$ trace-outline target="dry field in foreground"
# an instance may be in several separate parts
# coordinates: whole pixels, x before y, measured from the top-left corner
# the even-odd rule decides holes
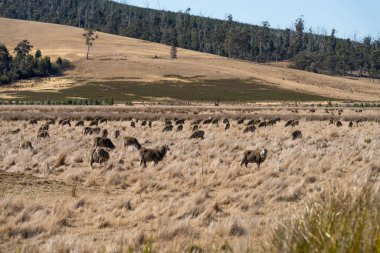
[[[94,165],[94,170],[90,169],[88,162],[94,136],[84,135],[82,127],[73,127],[77,120],[97,116],[94,112],[71,108],[66,114],[55,107],[32,108],[31,112],[51,108],[42,115],[59,118],[72,116],[72,126],[51,125],[49,129],[50,138],[42,139],[37,138],[37,131],[46,121],[41,119],[37,125],[30,125],[26,119],[31,114],[14,111],[19,119],[0,121],[1,144],[0,151],[0,252],[98,252],[126,252],[130,249],[143,250],[152,243],[153,251],[168,252],[183,252],[189,249],[202,249],[213,252],[239,252],[254,251],[273,228],[294,214],[302,212],[307,201],[318,200],[332,192],[343,189],[351,192],[369,180],[378,180],[380,172],[380,132],[379,123],[375,121],[354,123],[351,129],[345,120],[341,128],[329,123],[328,118],[307,118],[306,112],[292,113],[286,109],[268,110],[257,108],[173,108],[165,113],[156,108],[131,108],[130,114],[134,121],[140,118],[135,129],[130,126],[131,120],[111,120],[98,126],[107,130],[117,149],[110,152],[111,159],[104,165]],[[144,147],[156,147],[166,144],[170,144],[170,150],[164,159],[155,166],[149,164],[147,168],[140,167],[138,151],[133,147],[124,147],[122,138],[126,136],[136,137]],[[220,117],[229,114],[231,128],[225,132],[222,121],[217,125],[199,125],[205,132],[205,140],[190,140],[192,119],[209,116]],[[257,129],[254,133],[243,133],[246,124],[237,124],[235,119],[243,115],[253,119],[279,117],[283,119],[275,125]],[[255,164],[239,167],[244,150],[262,147],[268,148],[268,158],[257,171]],[[165,117],[187,118],[183,131],[162,132]],[[341,116],[334,110],[329,112],[342,119],[349,117],[377,119],[378,111],[371,110],[358,114],[345,107]],[[300,118],[299,126],[284,127],[287,118]],[[155,119],[151,128],[141,126],[141,121],[144,117]],[[290,135],[295,130],[301,130],[304,138],[293,140]],[[20,143],[31,140],[33,150],[20,149]],[[114,138],[115,130],[121,130],[121,137]],[[327,113],[321,107],[316,110],[322,116]],[[6,106],[0,115],[5,116]],[[9,132],[20,128],[18,133]]]
[[[5,98],[10,98],[9,92],[42,91],[51,92],[95,81],[108,82],[112,81],[153,82],[163,81],[185,85],[192,77],[196,81],[203,80],[243,80],[252,79],[264,84],[299,92],[309,93],[332,98],[368,101],[378,101],[380,95],[379,80],[373,83],[373,80],[343,77],[335,77],[317,74],[286,68],[286,64],[275,64],[265,65],[230,59],[183,49],[178,50],[178,59],[174,61],[169,59],[170,48],[165,45],[102,33],[91,50],[91,61],[84,60],[86,49],[82,36],[83,30],[78,28],[53,24],[0,18],[0,42],[4,43],[11,51],[22,39],[28,39],[34,46],[34,50],[40,49],[44,55],[50,55],[54,59],[59,56],[72,60],[75,66],[74,70],[68,72],[63,77],[25,81],[21,82],[15,86],[0,89],[0,97]],[[155,55],[159,59],[154,59]]]

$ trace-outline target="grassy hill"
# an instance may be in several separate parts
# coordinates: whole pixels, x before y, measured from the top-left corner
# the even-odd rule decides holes
[[[90,60],[85,60],[86,47],[82,36],[83,30],[78,28],[53,24],[0,18],[0,42],[4,43],[11,51],[20,40],[27,39],[34,45],[34,50],[40,49],[44,55],[50,55],[53,59],[59,56],[69,59],[74,63],[75,69],[67,72],[64,76],[46,79],[39,79],[24,81],[10,87],[2,87],[0,91],[0,98],[19,98],[40,100],[51,99],[60,99],[72,97],[81,97],[100,98],[109,96],[121,101],[130,100],[172,99],[206,101],[213,101],[220,97],[224,101],[322,100],[337,99],[362,100],[374,101],[378,100],[380,94],[379,81],[372,82],[368,79],[359,79],[327,76],[287,68],[282,64],[260,64],[230,59],[213,55],[182,49],[178,49],[178,60],[171,60],[169,56],[170,48],[164,45],[135,39],[102,33],[98,33],[99,37],[90,53]]]

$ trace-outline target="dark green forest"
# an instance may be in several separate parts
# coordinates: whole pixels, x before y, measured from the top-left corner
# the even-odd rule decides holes
[[[334,75],[346,75],[369,76],[375,78],[380,77],[380,41],[367,37],[360,41],[337,38],[333,29],[330,34],[322,35],[315,34],[312,29],[306,29],[302,18],[295,19],[293,29],[271,29],[269,22],[263,22],[261,26],[245,24],[234,21],[231,14],[226,20],[221,20],[191,15],[189,10],[178,12],[163,11],[137,7],[105,0],[0,0],[0,16],[28,20],[33,20],[95,29],[99,31],[131,37],[213,54],[251,61],[262,62],[292,60],[292,67],[313,72]]]
[[[53,75],[58,75],[64,70],[70,67],[70,62],[66,60],[59,57],[54,64],[51,62],[50,57],[46,56],[43,57],[41,51],[37,49],[34,55],[31,55],[30,52],[33,47],[27,40],[23,40],[15,47],[13,51],[15,54],[14,58],[10,53],[4,44],[0,43],[0,85],[7,84],[11,83],[13,81],[35,77],[47,77]]]

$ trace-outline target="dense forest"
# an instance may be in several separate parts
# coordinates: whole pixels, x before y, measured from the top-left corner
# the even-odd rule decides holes
[[[0,85],[7,84],[17,80],[30,78],[33,77],[45,77],[59,74],[65,69],[70,68],[70,62],[64,59],[58,58],[55,63],[51,63],[50,57],[47,56],[43,57],[41,51],[37,49],[34,55],[31,55],[30,52],[33,47],[27,40],[23,40],[18,44],[14,50],[15,55],[14,57],[10,54],[8,50],[4,44],[0,43]]]
[[[252,61],[260,62],[292,60],[292,67],[314,72],[335,75],[355,75],[379,77],[380,73],[380,39],[374,40],[369,37],[364,38],[361,42],[337,38],[333,29],[330,34],[320,35],[314,34],[311,28],[306,31],[302,17],[296,20],[292,29],[272,29],[267,21],[260,26],[235,22],[230,14],[226,20],[220,20],[204,17],[191,15],[189,10],[178,12],[163,11],[137,7],[105,0],[0,0],[0,16],[4,17],[55,23],[94,29],[104,32],[132,37],[213,54]]]

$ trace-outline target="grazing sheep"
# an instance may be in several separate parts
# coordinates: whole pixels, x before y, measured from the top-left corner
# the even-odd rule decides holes
[[[247,124],[247,126],[254,125],[255,124],[255,120],[253,119],[251,120],[249,120]]]
[[[254,125],[250,125],[248,126],[244,129],[243,133],[251,132],[255,132],[256,128]]]
[[[166,119],[164,120],[165,124],[166,125],[172,125],[172,121],[170,119]]]
[[[176,121],[175,124],[176,125],[181,125],[185,124],[185,119],[180,119]]]
[[[299,125],[299,121],[297,120],[289,120],[285,125],[285,127],[292,126],[293,127]]]
[[[223,121],[224,125],[225,124],[229,123],[229,119],[228,118],[224,118]]]
[[[151,128],[152,126],[152,121],[149,121],[148,123],[148,127]]]
[[[46,124],[53,125],[55,124],[55,119],[51,118],[48,118]]]
[[[194,120],[192,123],[192,125],[198,125],[202,123],[202,119],[197,119],[199,120]]]
[[[94,120],[90,122],[89,126],[98,126],[98,120]]]
[[[30,141],[26,141],[22,143],[21,142],[20,148],[25,150],[28,149],[33,150],[33,147],[31,142]]]
[[[103,129],[102,131],[101,129],[101,135],[103,138],[107,138],[108,134],[108,130],[107,129]]]
[[[309,110],[311,113],[315,113],[317,111],[315,109],[311,109]]]
[[[285,127],[287,127],[291,125],[294,120],[288,120],[285,125]]]
[[[147,125],[147,121],[145,120],[141,122],[141,126],[146,126]]]
[[[247,168],[248,163],[256,163],[258,167],[256,168],[259,169],[260,169],[260,164],[264,162],[266,160],[268,151],[264,148],[260,149],[250,150],[248,150],[244,152],[244,154],[243,158],[241,162],[241,166],[244,164]]]
[[[219,126],[219,120],[217,119],[213,119],[211,123],[215,125]]]
[[[194,139],[198,138],[200,139],[204,139],[204,134],[206,133],[202,130],[197,130],[196,132],[195,130],[189,138],[190,139]]]
[[[355,123],[358,124],[363,122],[363,120],[362,119],[358,119],[358,121],[357,119]]]
[[[101,147],[113,150],[113,149],[117,148],[116,147],[109,138],[105,137],[95,137],[94,142],[94,148],[99,147]]]
[[[299,122],[300,121],[296,120],[292,122],[291,125],[293,127],[297,126],[298,124],[299,126]]]
[[[258,128],[266,127],[267,126],[267,122],[265,121],[261,122],[260,122],[258,126]]]
[[[353,127],[353,122],[351,120],[348,125],[348,127],[351,127],[349,128]]]
[[[230,123],[228,121],[225,125],[225,130],[228,130],[230,127]]]
[[[75,127],[82,126],[84,126],[84,122],[85,121],[82,120],[78,121],[75,125]]]
[[[195,131],[199,129],[199,126],[198,125],[194,125],[192,129],[192,131]]]
[[[94,164],[92,163],[97,163],[101,164],[109,160],[110,158],[109,153],[105,150],[101,148],[96,148],[92,150],[90,156],[90,168],[93,169],[92,165]]]
[[[107,123],[107,119],[101,118],[96,119],[98,120],[99,124],[103,123]]]
[[[341,127],[342,125],[341,121],[337,121],[336,124],[337,127]]]
[[[70,119],[65,119],[61,121],[60,125],[62,126],[69,125],[71,128],[71,123]]]
[[[142,165],[145,167],[146,167],[146,163],[149,162],[153,161],[155,165],[164,158],[168,150],[169,152],[170,150],[170,149],[168,145],[164,145],[159,149],[155,149],[141,148],[139,152],[141,160],[140,161],[140,165]]]
[[[178,132],[183,130],[183,125],[178,125],[177,129],[175,130]]]
[[[125,137],[124,140],[124,147],[130,146],[134,146],[138,149],[136,150],[139,150],[141,149],[141,145],[136,138],[132,137]]]
[[[163,132],[168,132],[173,130],[173,125],[166,125],[162,131]]]
[[[246,119],[247,118],[244,117],[240,118],[237,122],[237,124],[243,124]]]
[[[85,135],[89,134],[92,129],[91,127],[85,127],[84,129],[84,133]]]
[[[114,138],[117,139],[118,139],[118,138],[120,135],[120,130],[115,130],[114,134]]]
[[[99,134],[101,130],[99,127],[95,127],[97,128],[91,128],[91,130],[89,132],[90,135],[97,134]]]
[[[48,131],[44,130],[43,131],[39,131],[37,135],[38,138],[45,138],[50,137]]]
[[[42,130],[48,131],[49,129],[49,124],[46,123],[40,127],[38,131],[44,131]]]
[[[302,132],[299,130],[295,130],[294,132],[293,130],[292,137],[293,140],[300,138],[302,138]]]
[[[135,122],[133,121],[132,120],[130,126],[133,128],[137,127],[136,126]]]
[[[37,124],[38,122],[38,120],[36,119],[31,119],[30,121],[29,119],[29,124]]]
[[[214,119],[210,118],[205,120],[204,119],[203,124],[211,124],[213,120]]]

